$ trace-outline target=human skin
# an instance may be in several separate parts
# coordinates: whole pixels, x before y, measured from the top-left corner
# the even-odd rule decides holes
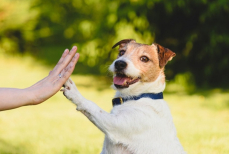
[[[72,73],[74,69],[79,57],[79,53],[76,53],[78,47],[74,46],[70,52],[67,48],[62,55],[62,56],[52,71],[50,71],[49,75],[28,88],[23,89],[11,88],[0,88],[0,111],[7,110],[29,105],[36,105],[41,103],[51,97],[59,91],[63,85],[65,83]]]

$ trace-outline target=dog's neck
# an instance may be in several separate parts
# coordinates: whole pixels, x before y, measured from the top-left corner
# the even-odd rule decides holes
[[[140,82],[136,83],[125,89],[121,89],[121,90],[115,88],[113,84],[113,87],[116,91],[115,97],[126,97],[137,96],[143,93],[159,93],[164,91],[165,87],[165,76],[163,72],[161,72],[155,81],[151,82]]]

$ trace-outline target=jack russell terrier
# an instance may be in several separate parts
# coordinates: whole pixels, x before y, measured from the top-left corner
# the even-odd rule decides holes
[[[109,70],[114,74],[112,87],[117,91],[114,99],[112,100],[113,106],[111,113],[108,113],[99,107],[94,103],[84,98],[77,89],[74,83],[69,79],[64,85],[64,95],[75,104],[77,105],[77,110],[82,112],[87,118],[105,134],[105,138],[103,148],[101,154],[182,154],[186,153],[183,148],[177,137],[176,131],[168,105],[163,99],[163,92],[165,88],[165,81],[164,68],[167,62],[171,60],[176,54],[170,50],[154,43],[151,45],[140,44],[131,39],[126,39],[118,42],[112,48],[119,46],[119,54],[116,60],[110,65]]]

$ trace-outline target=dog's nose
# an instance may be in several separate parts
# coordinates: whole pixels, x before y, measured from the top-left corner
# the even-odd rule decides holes
[[[126,68],[127,67],[127,63],[125,61],[119,60],[115,62],[115,68],[119,71],[120,71]]]

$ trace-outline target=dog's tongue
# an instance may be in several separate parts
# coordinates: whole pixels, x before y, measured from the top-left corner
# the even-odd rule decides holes
[[[127,82],[124,82],[128,80],[131,78],[125,77],[115,76],[113,80],[114,84],[119,85],[123,85]]]

